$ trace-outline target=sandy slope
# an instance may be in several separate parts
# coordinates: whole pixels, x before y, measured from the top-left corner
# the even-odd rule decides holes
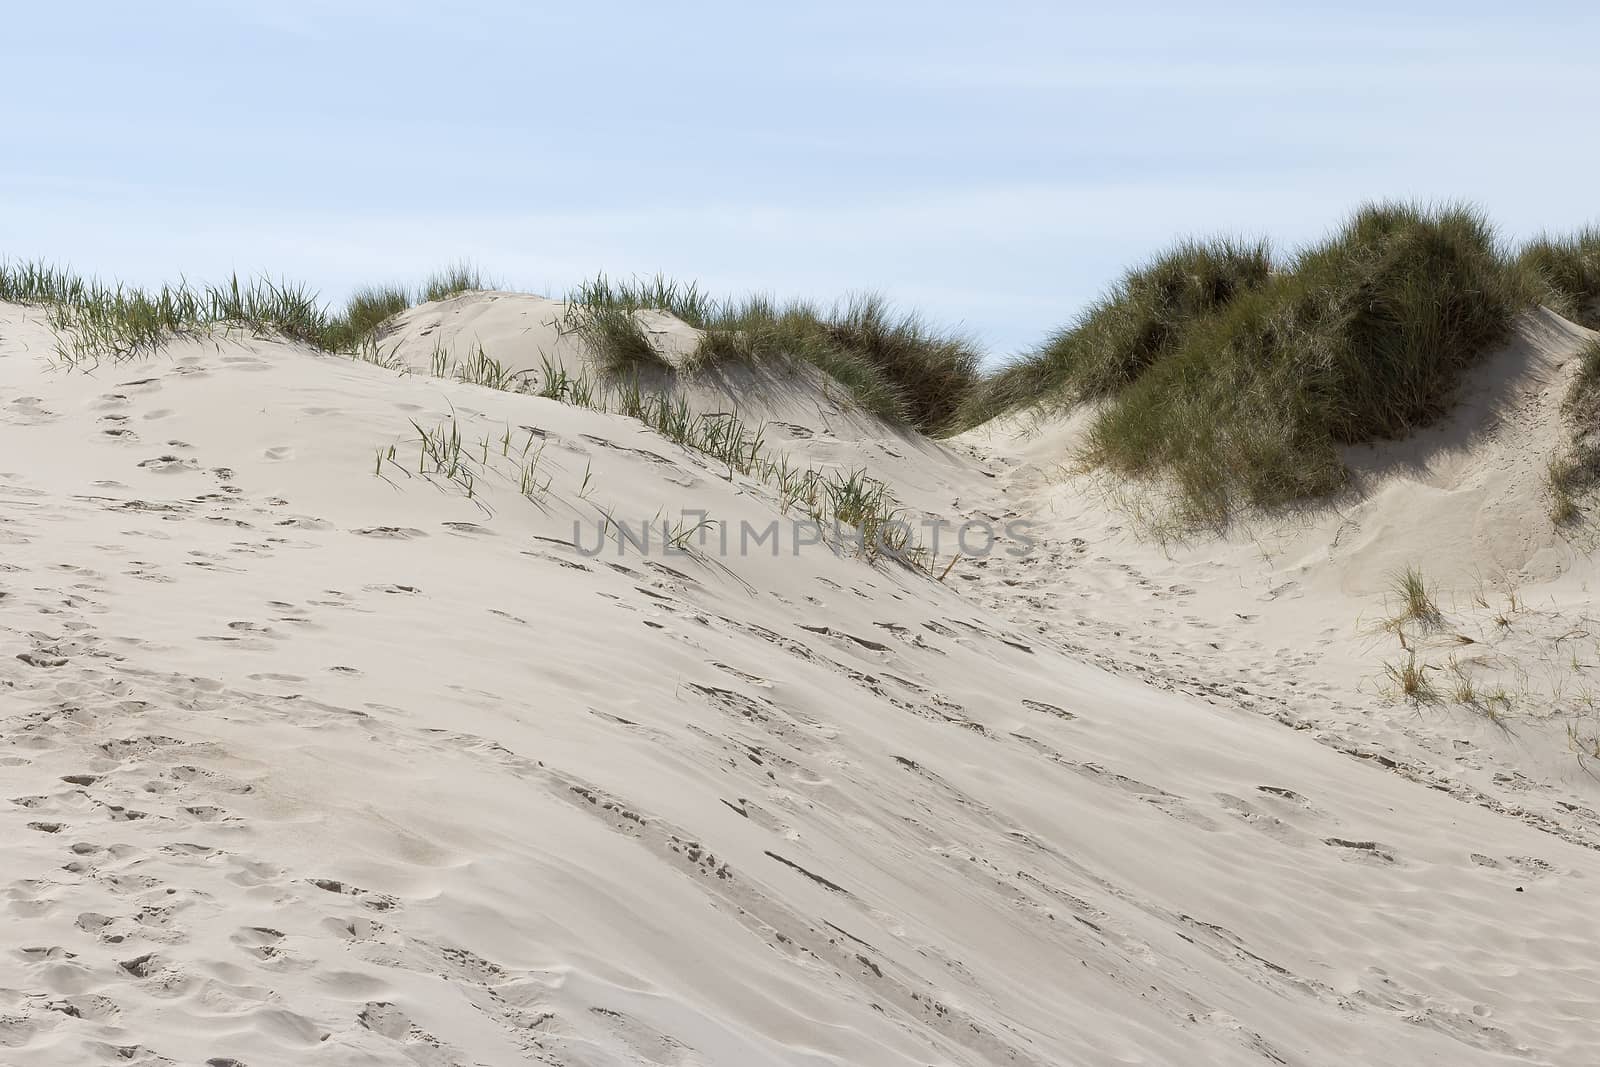
[[[1245,567],[1220,550],[1172,559],[1130,543],[1113,518],[1012,439],[946,447],[900,438],[839,407],[837,424],[801,419],[802,395],[773,441],[810,461],[870,466],[916,508],[951,516],[1037,514],[1047,539],[1032,556],[962,562],[947,581],[827,553],[585,557],[569,542],[601,507],[638,519],[703,507],[718,523],[769,522],[774,496],[622,418],[238,338],[179,342],[155,360],[72,374],[48,369],[49,335],[36,312],[0,304],[0,1063],[429,1064],[1586,1064],[1600,1043],[1600,972],[1592,928],[1597,826],[1556,804],[1586,787],[1539,763],[1532,773],[1539,813],[1428,781],[1424,771],[1470,778],[1410,713],[1348,683],[1351,588],[1329,591],[1321,572],[1239,620],[1221,610],[1289,563]],[[469,441],[535,433],[553,482],[541,507],[523,498],[500,458],[473,491],[374,467],[375,448],[416,460],[414,432],[453,413]],[[1464,721],[1456,733],[1488,777],[1515,764]]]
[[[1576,759],[1573,735],[1589,753],[1600,734],[1600,627],[1591,592],[1599,582],[1592,530],[1559,531],[1549,523],[1545,468],[1570,434],[1560,411],[1588,331],[1542,309],[1522,322],[1513,341],[1470,375],[1452,418],[1405,441],[1350,450],[1359,490],[1288,521],[1246,523],[1227,537],[1161,544],[1142,537],[1096,476],[1063,470],[1062,458],[1077,449],[1087,416],[1055,421],[1011,419],[971,432],[961,440],[976,455],[998,455],[1006,466],[1006,510],[1030,514],[1069,543],[1019,586],[1010,572],[979,565],[966,575],[978,598],[1038,636],[1119,671],[1268,714],[1341,750],[1403,761],[1402,771],[1465,799],[1506,810],[1590,846],[1600,846],[1600,797],[1594,761]],[[1480,695],[1504,689],[1514,706],[1493,716],[1458,706],[1418,713],[1392,707],[1384,665],[1404,662],[1413,650],[1448,702],[1460,676],[1470,677]],[[1416,566],[1432,584],[1446,619],[1434,633],[1410,626],[1405,649],[1383,623],[1396,609],[1388,589],[1406,566]]]

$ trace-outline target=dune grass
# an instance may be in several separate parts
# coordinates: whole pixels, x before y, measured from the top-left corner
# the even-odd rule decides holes
[[[718,314],[719,305],[694,283],[681,283],[659,274],[648,277],[637,277],[627,281],[615,280],[601,274],[581,283],[567,295],[566,300],[583,308],[597,309],[604,308],[628,311],[655,310],[668,312],[694,328],[704,328],[710,325]]]
[[[355,290],[341,309],[331,309],[306,285],[262,277],[242,279],[235,274],[223,285],[195,284],[185,280],[152,288],[105,283],[52,264],[26,262],[0,262],[0,300],[46,308],[49,324],[58,336],[57,355],[66,363],[128,360],[150,354],[171,338],[217,330],[240,330],[255,335],[274,335],[331,353],[362,354],[384,323],[414,304],[416,295],[428,300],[485,284],[475,267],[458,263],[435,275],[417,292],[398,284],[367,285]],[[381,363],[370,351],[363,357]]]
[[[1389,622],[1389,627],[1397,629],[1407,623],[1413,623],[1425,630],[1437,629],[1444,624],[1444,618],[1435,601],[1433,593],[1420,569],[1413,565],[1408,565],[1404,570],[1392,576],[1390,582],[1391,593],[1399,608]]]
[[[1536,275],[1547,289],[1543,302],[1559,313],[1591,329],[1600,329],[1600,227],[1590,226],[1569,237],[1542,236],[1526,244],[1517,258],[1517,266]]]
[[[1547,487],[1551,498],[1550,517],[1556,526],[1570,525],[1583,516],[1580,499],[1600,486],[1600,340],[1590,340],[1581,352],[1579,368],[1563,404],[1564,413],[1572,424],[1574,435],[1572,443],[1551,459],[1547,469]]]
[[[1530,275],[1510,261],[1483,215],[1470,207],[1382,203],[1362,207],[1331,237],[1274,266],[1261,245],[1220,242],[1184,245],[1132,274],[1070,329],[1001,376],[999,408],[1039,402],[1103,401],[1091,426],[1086,458],[1124,476],[1152,480],[1170,490],[1168,518],[1182,526],[1221,524],[1243,508],[1278,508],[1332,492],[1347,483],[1341,446],[1408,434],[1446,411],[1465,369],[1508,334],[1512,318],[1539,297]]]
[[[128,359],[151,352],[171,337],[218,327],[273,334],[325,349],[342,337],[342,325],[327,313],[312,290],[300,285],[263,278],[243,281],[234,275],[225,286],[194,285],[184,281],[149,290],[86,279],[64,268],[35,263],[0,264],[0,299],[46,307],[49,324],[58,336],[58,355],[66,362]]]
[[[1583,514],[1579,501],[1580,494],[1593,484],[1595,473],[1594,464],[1600,461],[1600,454],[1579,455],[1574,449],[1559,453],[1551,459],[1546,470],[1546,481],[1550,499],[1549,516],[1553,525],[1560,527],[1575,523]]]
[[[423,302],[443,300],[464,292],[492,288],[493,283],[486,279],[478,267],[468,260],[460,260],[430,275],[424,282],[419,291]]]
[[[838,381],[859,405],[886,419],[935,435],[955,428],[967,394],[978,382],[980,354],[974,342],[958,333],[934,328],[915,313],[899,313],[881,296],[860,293],[826,309],[804,300],[780,303],[764,295],[728,300],[713,299],[695,285],[678,283],[659,275],[624,283],[600,277],[569,294],[574,326],[582,331],[608,371],[617,373],[666,363],[646,338],[634,312],[649,309],[667,311],[704,334],[685,367],[690,371],[707,372],[730,363],[758,364],[787,358],[815,366]]]
[[[1579,355],[1579,368],[1564,403],[1564,409],[1567,414],[1586,426],[1597,429],[1596,423],[1600,421],[1600,339],[1590,339]]]
[[[1038,348],[985,380],[967,399],[962,420],[971,425],[1019,405],[1044,400],[1067,404],[1115,394],[1128,386],[1154,364],[1176,350],[1194,322],[1240,296],[1266,286],[1272,267],[1269,247],[1264,241],[1217,240],[1184,242],[1125,275],[1071,325],[1054,333]]]
[[[68,269],[41,262],[18,262],[2,261],[0,265],[0,299],[15,303],[29,305],[50,305],[84,302],[93,283],[89,282]]]
[[[825,314],[809,302],[797,301],[781,304],[762,294],[725,304],[714,323],[702,328],[706,331],[690,363],[696,369],[710,371],[731,364],[759,365],[787,359],[814,366],[837,381],[858,405],[890,422],[916,424],[904,394],[887,371],[856,351],[831,339],[824,328]]]
[[[1492,231],[1479,213],[1461,207],[1430,211],[1409,205],[1380,205],[1363,209],[1333,239],[1299,254],[1290,270],[1195,322],[1171,357],[1153,366],[1098,418],[1091,433],[1091,453],[1114,471],[1170,476],[1185,519],[1221,522],[1243,506],[1277,507],[1337,490],[1348,477],[1338,451],[1342,445],[1403,436],[1443,414],[1466,367],[1507,335],[1513,316],[1532,302],[1507,268]]]
[[[860,294],[825,310],[803,300],[780,304],[764,296],[716,301],[697,287],[661,277],[614,283],[602,275],[569,293],[565,327],[579,333],[592,349],[600,367],[614,379],[676,370],[652,340],[637,311],[665,310],[705,334],[685,369],[707,373],[728,362],[758,363],[789,359],[813,365],[836,380],[859,405],[885,418],[929,434],[955,429],[968,392],[978,383],[978,347],[957,332],[935,329],[914,313],[898,313],[882,297]],[[438,300],[490,285],[474,265],[459,261],[432,275],[416,290],[399,284],[368,285],[354,291],[341,309],[328,308],[308,287],[264,278],[244,280],[234,277],[221,287],[183,282],[154,289],[110,285],[43,263],[0,263],[0,299],[45,307],[59,339],[58,354],[68,362],[130,359],[151,353],[170,338],[221,329],[280,336],[324,351],[351,354],[383,365],[385,357],[372,346],[383,324],[418,301]]]
[[[1410,653],[1404,663],[1384,663],[1384,669],[1391,691],[1397,696],[1416,706],[1435,706],[1443,703],[1443,697],[1426,674],[1428,666],[1418,663],[1415,653]]]
[[[1169,488],[1170,511],[1181,525],[1220,523],[1243,508],[1279,508],[1327,494],[1346,484],[1342,446],[1407,434],[1443,414],[1465,369],[1506,334],[1514,314],[1542,299],[1571,315],[1600,299],[1600,229],[1563,239],[1541,238],[1510,256],[1481,214],[1469,207],[1382,203],[1365,206],[1328,240],[1278,260],[1263,241],[1187,240],[1129,273],[1073,323],[1000,372],[980,379],[978,350],[970,340],[866,293],[829,306],[758,296],[726,301],[662,276],[618,282],[599,276],[570,293],[567,327],[583,334],[605,375],[617,380],[791,360],[821,369],[866,410],[927,434],[946,434],[1023,405],[1095,404],[1085,457],[1116,474]],[[152,351],[169,337],[219,328],[274,334],[331,352],[370,353],[383,324],[417,300],[436,300],[490,284],[473,264],[458,261],[413,289],[397,285],[363,287],[334,310],[303,286],[260,278],[217,286],[171,285],[151,290],[101,284],[60,268],[31,263],[0,265],[0,298],[45,306],[68,359],[128,358]],[[1575,495],[1600,478],[1600,448],[1581,444],[1552,462],[1550,479],[1556,511],[1571,519]],[[699,346],[678,368],[660,351],[639,313],[654,308],[703,331]],[[460,370],[467,380],[493,380],[502,369],[483,359]]]
[[[415,302],[410,291],[402,285],[388,284],[363,286],[355,290],[347,300],[342,319],[353,344],[372,335],[388,320],[411,307]]]
[[[914,312],[897,313],[885,299],[873,293],[849,298],[827,315],[815,316],[817,339],[823,348],[831,348],[831,355],[812,359],[826,370],[829,363],[852,363],[873,371],[887,383],[903,420],[924,433],[939,434],[953,427],[967,395],[977,382],[980,353],[969,337],[933,328]],[[834,376],[848,382],[850,375]]]
[[[584,283],[567,295],[562,328],[577,333],[583,340],[606,375],[617,377],[651,371],[670,373],[676,368],[652,341],[637,312],[648,309],[669,310],[679,297],[677,285],[659,278],[634,285],[610,283],[603,275]],[[695,295],[685,303],[685,310],[692,312]]]
[[[602,390],[572,388],[573,396],[587,396],[587,406],[637,419],[672,442],[724,464],[730,477],[736,472],[777,490],[781,512],[796,510],[821,527],[834,527],[835,540],[844,540],[839,527],[854,529],[857,548],[869,560],[885,555],[917,570],[933,565],[918,544],[912,523],[887,483],[860,470],[849,471],[792,464],[787,456],[768,449],[764,426],[752,426],[729,412],[694,412],[685,400],[642,388],[636,378],[622,383],[614,396]]]

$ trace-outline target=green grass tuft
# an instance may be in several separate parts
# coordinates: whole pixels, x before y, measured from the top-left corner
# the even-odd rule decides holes
[[[1556,526],[1569,525],[1581,518],[1584,512],[1578,500],[1600,486],[1600,339],[1590,339],[1580,354],[1580,364],[1563,405],[1564,413],[1573,424],[1574,438],[1571,445],[1551,459],[1547,469],[1547,487],[1551,496],[1550,518]]]
[[[63,268],[31,263],[0,264],[0,299],[46,307],[49,324],[57,334],[57,353],[66,363],[127,359],[152,352],[170,337],[220,328],[275,335],[326,349],[343,338],[342,322],[329,316],[314,292],[304,286],[262,278],[243,282],[235,275],[226,286],[195,286],[185,281],[149,290],[88,280]]]
[[[762,295],[723,305],[709,323],[694,362],[701,368],[730,362],[761,363],[784,358],[810,364],[837,380],[860,406],[890,422],[906,424],[924,433],[939,434],[956,429],[958,412],[978,380],[979,350],[961,334],[934,329],[914,313],[898,313],[880,295],[864,294],[850,298],[827,312],[804,300],[781,305]]]
[[[1537,276],[1547,290],[1543,301],[1554,310],[1591,329],[1600,328],[1600,228],[1589,227],[1570,237],[1542,236],[1526,244],[1516,259],[1519,267]]]
[[[1184,242],[1129,273],[1070,326],[1052,335],[1039,349],[1007,366],[974,391],[962,415],[966,424],[975,424],[1008,409],[1043,398],[1069,403],[1115,394],[1128,386],[1153,365],[1175,351],[1195,322],[1239,297],[1266,286],[1272,267],[1267,243],[1220,239]]]
[[[634,311],[623,307],[587,307],[569,303],[565,328],[577,333],[586,343],[603,372],[612,377],[636,376],[643,371],[653,370],[663,373],[671,373],[676,369],[654,343]]]
[[[1409,564],[1403,571],[1394,575],[1391,580],[1391,591],[1398,603],[1398,611],[1390,623],[1391,627],[1397,628],[1408,622],[1415,623],[1426,630],[1437,629],[1443,625],[1444,618],[1420,569]]]
[[[1427,676],[1427,665],[1418,663],[1415,653],[1411,653],[1403,664],[1385,663],[1384,669],[1393,693],[1416,706],[1434,706],[1443,703],[1443,697]]]
[[[240,280],[236,275],[224,285],[195,285],[186,281],[150,289],[102,283],[57,266],[33,262],[0,262],[0,300],[44,307],[57,337],[57,354],[66,362],[131,359],[152,353],[170,338],[222,329],[278,336],[325,351],[355,355],[373,362],[385,362],[373,345],[382,324],[412,305],[413,292],[402,285],[363,286],[352,293],[341,313],[329,310],[314,291],[304,285],[262,278]],[[427,299],[485,284],[474,268],[460,263],[432,277],[422,291]]]
[[[398,285],[363,286],[354,291],[347,301],[343,319],[350,333],[357,338],[364,338],[372,334],[389,319],[410,308],[413,304],[411,293],[406,287]]]
[[[762,294],[723,304],[713,322],[709,323],[691,362],[696,369],[711,370],[726,364],[764,365],[784,360],[815,366],[840,384],[857,404],[889,422],[907,422],[909,415],[903,394],[885,370],[868,361],[864,354],[847,349],[831,339],[824,327],[826,316],[809,302],[795,301],[781,305]]]
[[[709,326],[717,313],[717,304],[693,283],[685,284],[671,280],[660,274],[647,278],[628,281],[614,281],[602,274],[591,280],[583,282],[566,297],[568,302],[592,311],[610,309],[627,311],[656,310],[668,312],[689,325],[698,328]]]
[[[468,260],[460,260],[429,276],[421,288],[422,301],[427,302],[443,300],[464,292],[492,288],[492,283],[485,278],[477,267]]]
[[[977,382],[980,356],[975,344],[964,336],[934,330],[915,313],[897,314],[882,296],[864,293],[848,300],[830,316],[819,322],[823,338],[839,355],[873,369],[899,393],[905,421],[925,433],[938,434],[954,428],[959,411]]]
[[[86,280],[68,269],[50,264],[31,262],[0,262],[0,300],[27,305],[50,305],[83,303],[89,299],[91,292],[103,288],[96,283]]]

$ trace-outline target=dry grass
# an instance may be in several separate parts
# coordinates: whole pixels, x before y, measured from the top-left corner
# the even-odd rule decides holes
[[[1443,697],[1427,676],[1428,667],[1418,662],[1416,655],[1413,651],[1403,663],[1385,663],[1384,668],[1391,690],[1398,696],[1415,705],[1435,706],[1443,703]]]
[[[1390,591],[1398,606],[1398,612],[1390,619],[1390,628],[1398,628],[1407,623],[1415,624],[1425,630],[1436,630],[1443,626],[1444,618],[1437,605],[1432,591],[1420,570],[1414,566],[1408,566],[1391,578]]]

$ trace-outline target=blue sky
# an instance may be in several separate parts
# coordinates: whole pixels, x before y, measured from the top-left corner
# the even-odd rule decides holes
[[[1589,5],[1350,3],[1290,12],[1289,5],[1122,5],[885,3],[544,5],[471,0],[450,5],[340,1],[9,4],[0,55],[10,102],[0,129],[0,258],[46,258],[103,276],[143,282],[261,272],[307,281],[335,300],[361,281],[413,280],[445,261],[468,256],[510,286],[557,293],[584,275],[665,272],[728,293],[756,290],[823,298],[874,288],[942,323],[963,325],[997,356],[1024,349],[1073,315],[1127,267],[1183,235],[1263,235],[1286,247],[1320,236],[1365,197],[1476,200],[1511,237],[1600,221],[1600,15]]]

